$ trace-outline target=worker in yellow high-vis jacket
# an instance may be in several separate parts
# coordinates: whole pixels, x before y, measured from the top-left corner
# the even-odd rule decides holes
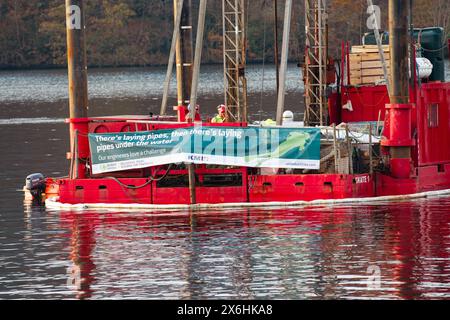
[[[216,116],[212,118],[211,122],[214,123],[224,123],[226,119],[226,106],[222,104],[223,105],[218,106],[218,113]]]

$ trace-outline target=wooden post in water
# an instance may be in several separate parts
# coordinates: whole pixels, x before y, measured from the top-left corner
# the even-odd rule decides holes
[[[280,71],[280,85],[278,93],[277,112],[276,121],[278,126],[282,125],[282,118],[284,110],[285,96],[285,87],[287,68],[289,49],[290,28],[291,22],[292,0],[286,0],[285,9],[284,25],[283,36],[282,53]]]
[[[185,0],[181,2],[180,0],[174,0],[174,12],[175,28],[177,28],[178,35],[173,35],[176,39],[176,54],[177,86],[178,106],[188,106],[191,102],[191,98],[193,71],[193,67],[192,63],[193,59],[193,54],[192,50],[193,46],[192,31],[192,0]],[[196,204],[195,177],[195,169],[193,164],[187,164],[189,182],[190,198],[192,204]],[[195,101],[191,106],[194,111],[193,116],[189,119],[195,119]]]
[[[189,184],[190,198],[191,204],[195,204],[197,203],[196,196],[196,184],[195,169],[195,165],[193,164],[188,164],[188,172]]]
[[[409,6],[410,2],[401,0],[389,0],[389,26],[392,82],[390,92],[390,103],[387,107],[390,120],[390,135],[389,140],[382,142],[384,146],[388,146],[390,151],[390,166],[391,174],[397,178],[406,178],[410,177],[411,171],[411,148],[413,144],[411,119],[412,115],[412,106],[409,102],[409,46],[408,42],[409,38],[408,26]]]
[[[396,104],[405,104],[409,103],[409,59],[408,55],[409,51],[408,44],[408,29],[409,1],[391,0],[389,2],[389,21],[390,43],[391,59],[392,61],[391,66],[392,80],[390,94],[391,103]]]
[[[190,114],[189,118],[194,122],[196,110],[197,97],[199,80],[200,72],[201,60],[203,44],[203,40],[205,21],[207,0],[200,0],[199,17],[198,19],[197,36],[195,49],[194,64],[192,80],[192,85],[190,97],[190,101],[191,107]],[[196,193],[195,168],[194,164],[188,164],[189,178],[189,186],[190,192],[191,204],[196,204]]]
[[[88,117],[88,95],[87,66],[85,38],[85,27],[84,4],[84,0],[66,0],[66,22],[67,44],[68,74],[69,92],[70,128],[70,132],[71,150],[75,150],[75,152],[71,152],[72,162],[76,162],[77,166],[73,171],[74,175],[70,178],[85,178],[85,174],[84,165],[80,165],[80,158],[87,158],[89,154],[88,142],[85,136],[78,137],[78,133],[86,135],[88,131],[88,127],[86,118]]]
[[[85,44],[85,28],[84,7],[83,0],[66,0],[66,19],[67,41],[68,74],[69,80],[69,96],[70,118],[86,118],[88,109],[88,95],[87,72],[86,47]]]

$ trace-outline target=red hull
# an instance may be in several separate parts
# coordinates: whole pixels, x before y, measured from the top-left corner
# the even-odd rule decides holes
[[[395,179],[379,173],[372,175],[365,174],[357,175],[317,174],[299,175],[249,176],[241,186],[215,187],[197,187],[197,202],[213,204],[221,203],[268,202],[285,202],[356,198],[411,194],[437,190],[450,189],[450,164],[445,166],[445,170],[440,173],[437,166],[419,169],[419,175],[410,179]],[[122,186],[114,180],[106,178],[101,179],[79,179],[75,180],[67,179],[52,181],[47,190],[48,195],[58,195],[62,203],[74,204],[85,203],[127,204],[190,204],[189,187],[157,187],[155,182],[136,190],[129,189]],[[147,183],[147,178],[127,178],[119,180],[124,184],[138,186]]]

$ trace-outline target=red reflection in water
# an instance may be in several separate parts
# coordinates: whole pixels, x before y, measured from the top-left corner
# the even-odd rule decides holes
[[[98,237],[108,237],[106,241],[137,241],[144,239],[156,242],[168,239],[168,233],[174,239],[194,238],[202,243],[212,239],[220,232],[243,241],[254,241],[254,237],[276,237],[281,252],[295,251],[297,244],[317,260],[311,260],[317,273],[308,276],[320,279],[309,288],[320,298],[372,298],[376,297],[408,299],[445,297],[450,298],[449,252],[450,242],[450,217],[446,208],[437,201],[417,203],[403,203],[362,207],[316,207],[296,209],[268,210],[244,210],[235,212],[183,213],[168,214],[134,213],[61,212],[60,219],[63,229],[71,229],[71,251],[70,260],[81,269],[82,285],[78,291],[77,298],[91,298],[95,292],[92,288],[95,278],[96,267],[93,256]],[[367,275],[367,267],[377,265],[381,271],[381,289],[368,292],[364,279]],[[255,260],[250,251],[246,257],[249,270],[242,271],[244,275],[252,276]],[[109,230],[108,234],[95,232],[99,230]],[[188,296],[195,299],[196,293],[192,292]],[[143,238],[136,239],[137,231]],[[199,266],[191,266],[189,270],[194,270]],[[190,255],[199,254],[193,250]],[[296,240],[301,235],[303,240]],[[288,250],[282,247],[285,243]]]

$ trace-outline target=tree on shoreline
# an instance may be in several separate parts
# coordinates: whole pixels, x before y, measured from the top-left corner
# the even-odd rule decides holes
[[[97,1],[86,1],[87,39],[88,62],[90,66],[141,66],[166,64],[169,50],[173,25],[173,0],[101,0]],[[53,67],[64,67],[66,62],[65,7],[63,0],[0,0],[0,68]],[[330,55],[339,58],[340,42],[349,40],[352,44],[358,44],[365,31],[367,0],[330,0],[329,5]],[[248,62],[262,62],[263,55],[270,62],[274,60],[273,7],[273,0],[248,0]],[[203,59],[204,63],[222,63],[222,17],[221,0],[209,0],[208,5],[208,13],[206,23],[206,38]],[[419,27],[441,25],[450,33],[450,0],[415,0],[414,23]],[[295,1],[294,6],[290,52],[290,60],[297,61],[302,59],[304,47],[304,22],[303,1]],[[279,26],[281,35],[284,2],[279,0]],[[383,8],[387,7],[388,0],[374,1]],[[383,25],[387,29],[387,9],[383,13]],[[194,0],[194,22],[198,3]]]

